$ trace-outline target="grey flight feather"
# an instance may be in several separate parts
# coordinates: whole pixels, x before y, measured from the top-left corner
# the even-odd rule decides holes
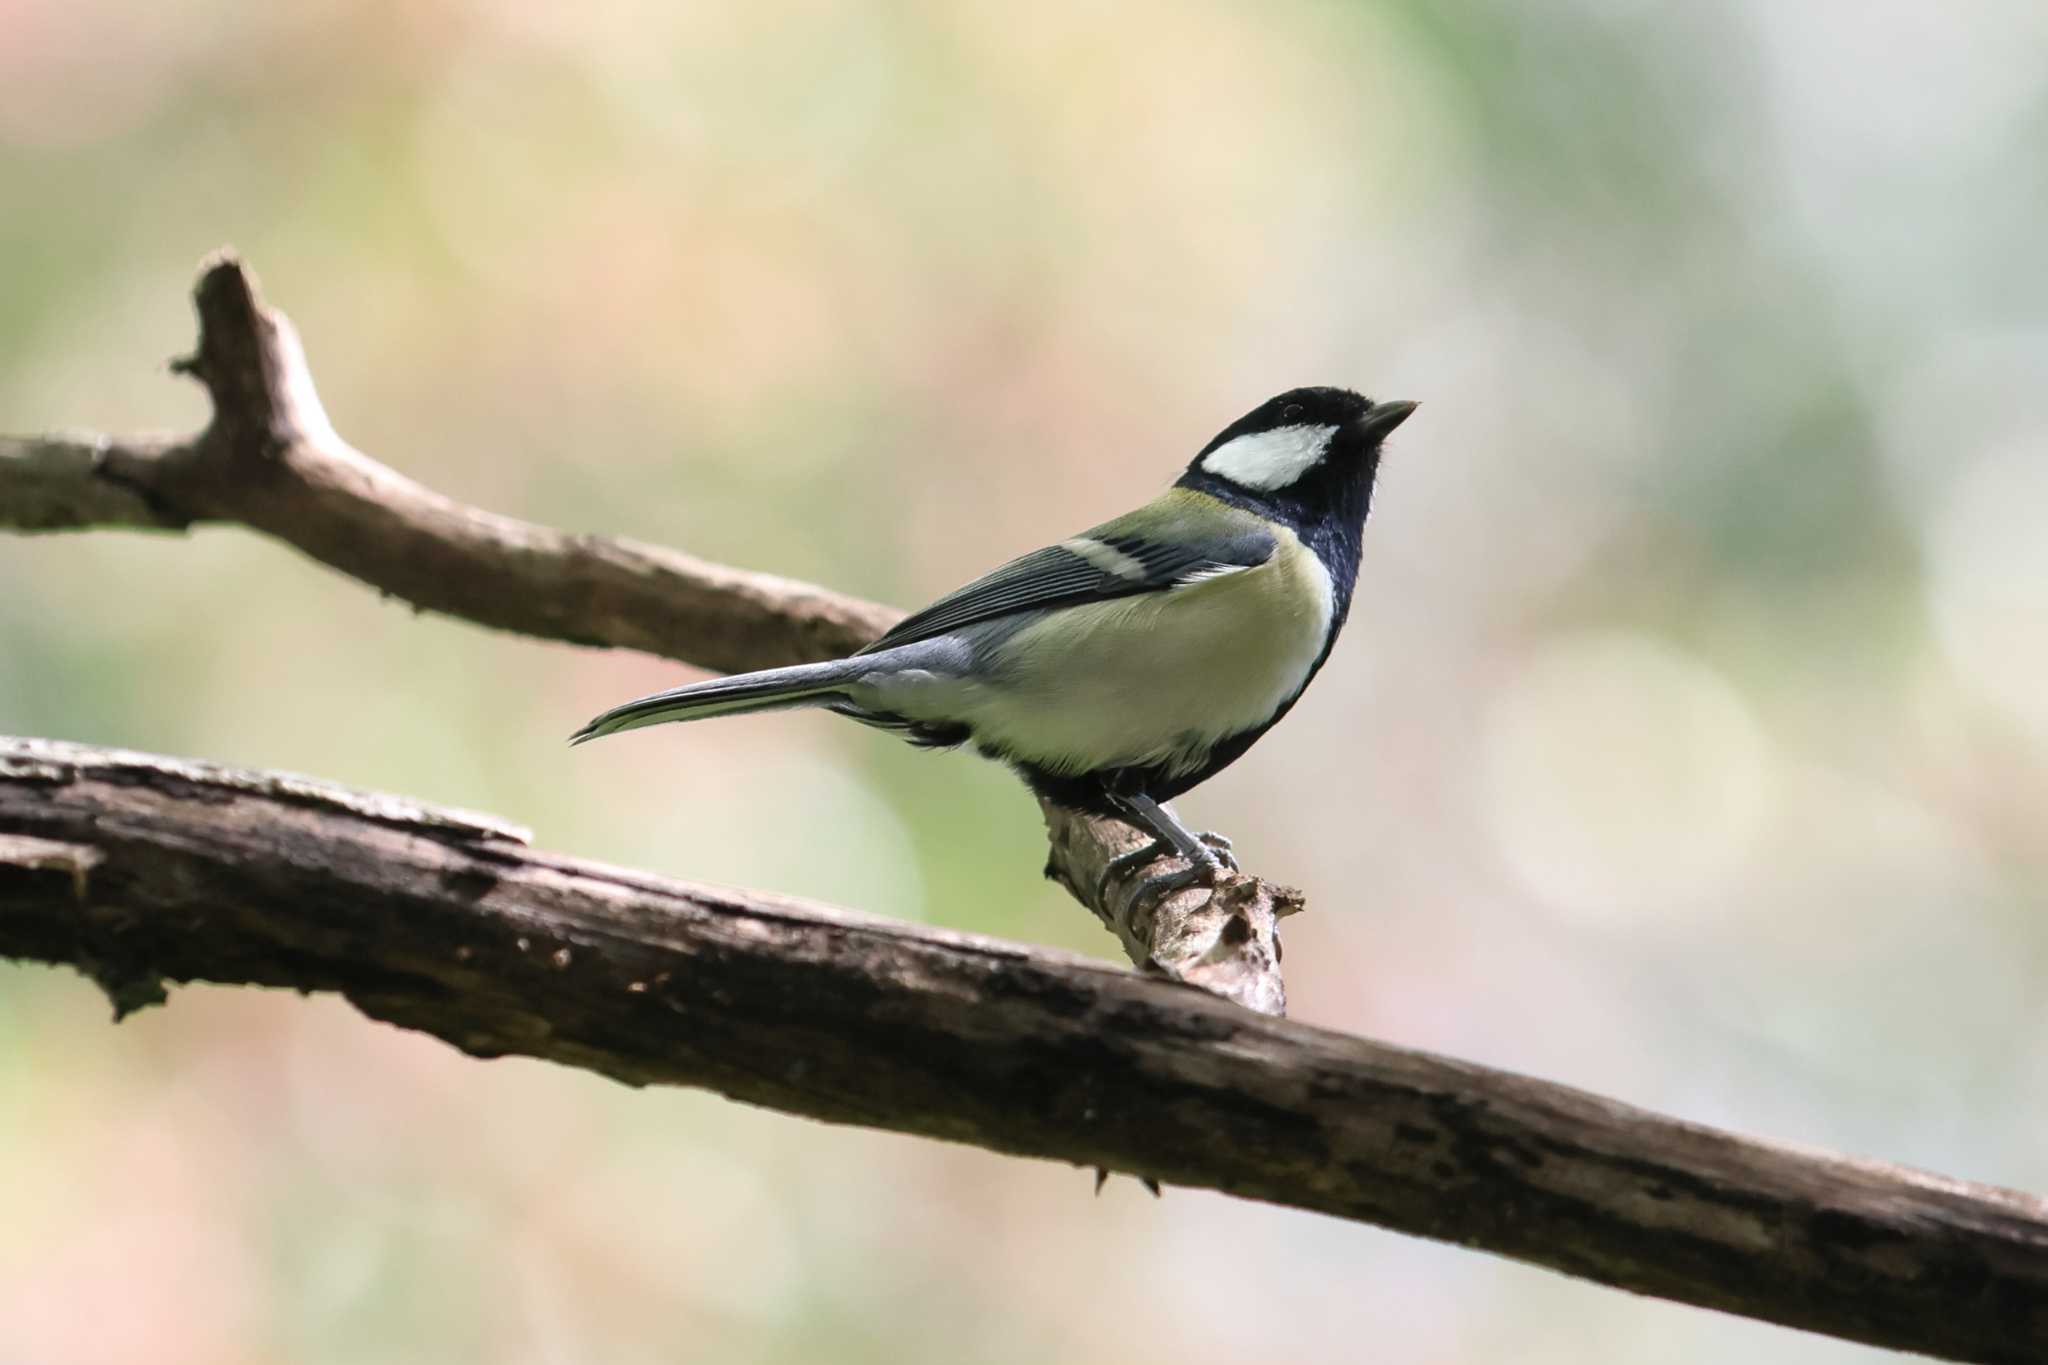
[[[838,695],[835,690],[867,669],[853,666],[849,659],[827,663],[778,668],[690,684],[628,702],[596,717],[569,738],[573,746],[601,737],[656,724],[714,716],[830,703]]]
[[[967,656],[959,642],[941,640],[838,660],[764,670],[689,684],[622,704],[596,717],[569,738],[572,745],[657,724],[792,708],[834,706],[848,701],[847,689],[884,677],[921,670],[929,674],[951,674],[963,667]]]

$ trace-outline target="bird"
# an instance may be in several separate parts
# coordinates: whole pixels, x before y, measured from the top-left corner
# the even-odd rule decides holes
[[[1346,388],[1318,386],[1281,392],[1220,430],[1162,495],[1133,511],[1013,560],[919,610],[849,657],[699,681],[624,703],[597,716],[570,737],[572,745],[652,725],[791,708],[823,708],[929,748],[965,746],[1010,766],[1038,797],[1073,810],[1128,820],[1153,838],[1111,862],[1098,888],[1171,852],[1186,866],[1145,880],[1131,894],[1132,903],[1217,877],[1236,864],[1227,839],[1189,830],[1166,803],[1228,767],[1289,712],[1327,660],[1350,611],[1383,441],[1419,406],[1409,401],[1373,401]]]

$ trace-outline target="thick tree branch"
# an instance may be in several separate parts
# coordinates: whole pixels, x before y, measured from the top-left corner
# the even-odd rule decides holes
[[[110,526],[179,529],[205,522],[234,522],[262,531],[396,598],[492,627],[579,644],[635,649],[723,672],[811,661],[849,654],[899,619],[901,612],[795,581],[732,568],[633,541],[565,532],[457,503],[370,459],[339,438],[322,407],[295,331],[284,316],[262,304],[249,271],[225,254],[204,269],[195,294],[200,330],[197,354],[175,365],[204,383],[214,404],[209,427],[187,440],[86,437],[0,438],[0,527],[32,532]],[[1301,906],[1299,894],[1250,877],[1231,877],[1219,891],[1185,890],[1152,910],[1129,903],[1137,876],[1097,894],[1102,866],[1117,852],[1143,842],[1127,826],[1047,808],[1052,849],[1047,871],[1116,933],[1134,962],[1266,1012],[1284,1013],[1276,920]]]
[[[166,977],[340,992],[369,1016],[433,1034],[474,1055],[526,1054],[598,1071],[628,1082],[696,1085],[768,1107],[1206,1187],[1468,1245],[1622,1287],[1890,1347],[1978,1362],[2048,1359],[2048,1202],[2017,1193],[1755,1141],[1658,1116],[1564,1087],[1260,1016],[1198,992],[1050,952],[638,874],[533,851],[498,822],[289,778],[41,741],[0,741],[0,954],[78,965],[130,1004],[149,999]]]

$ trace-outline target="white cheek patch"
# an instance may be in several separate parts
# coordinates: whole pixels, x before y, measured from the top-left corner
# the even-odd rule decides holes
[[[1337,427],[1329,425],[1297,425],[1241,436],[1222,445],[1202,459],[1202,470],[1259,492],[1276,490],[1295,483],[1321,459]]]

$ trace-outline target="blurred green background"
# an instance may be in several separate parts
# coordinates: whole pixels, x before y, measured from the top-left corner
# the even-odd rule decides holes
[[[1313,899],[1286,933],[1295,1017],[1547,1076],[1710,1123],[2039,1190],[2048,1173],[2048,11],[2037,2],[1397,4],[592,4],[15,0],[0,6],[0,430],[192,428],[205,406],[162,362],[191,344],[188,289],[204,252],[233,242],[300,327],[336,425],[361,448],[463,500],[578,530],[627,534],[909,605],[1149,496],[1222,424],[1282,387],[1329,382],[1425,403],[1387,459],[1350,632],[1301,708],[1243,762],[1181,806]],[[477,1063],[321,1000],[194,988],[116,1030],[98,993],[71,974],[0,966],[0,1361],[921,1361],[1858,1362],[1880,1353],[1628,1296],[1367,1228],[1123,1180],[1091,1199],[1087,1173],[617,1086],[532,1062]],[[1044,881],[1034,808],[1009,776],[814,715],[728,721],[569,752],[561,738],[596,709],[684,676],[664,662],[543,645],[413,613],[247,532],[0,539],[0,728],[293,770],[496,812],[575,853],[1111,955],[1113,942]]]

